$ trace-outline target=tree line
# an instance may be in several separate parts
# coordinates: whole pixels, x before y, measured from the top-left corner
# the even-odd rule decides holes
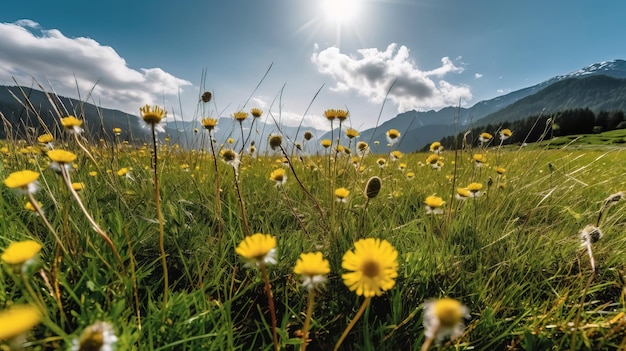
[[[492,143],[499,143],[499,132],[504,129],[509,129],[514,133],[504,143],[509,144],[518,144],[535,142],[553,137],[577,134],[588,134],[626,128],[626,122],[623,110],[601,111],[596,114],[588,108],[575,108],[552,113],[533,115],[521,120],[507,122],[497,125],[489,124],[469,129],[465,132],[443,138],[440,143],[447,149],[456,149],[465,146],[478,146],[480,142],[479,138],[480,134],[486,132],[494,136]],[[428,151],[429,145],[425,145],[422,151]]]

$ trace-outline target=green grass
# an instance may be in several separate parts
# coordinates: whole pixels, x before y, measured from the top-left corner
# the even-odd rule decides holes
[[[624,140],[624,130],[577,138],[557,138],[528,149],[496,148],[443,153],[445,166],[438,172],[424,165],[427,153],[409,154],[381,169],[374,163],[380,155],[368,155],[364,160],[365,171],[359,173],[345,156],[329,162],[329,155],[292,157],[295,174],[320,205],[324,218],[290,172],[282,191],[267,178],[282,155],[272,153],[256,158],[244,155],[239,169],[241,192],[250,231],[271,234],[278,238],[278,264],[268,268],[276,306],[281,349],[299,350],[307,296],[292,268],[301,252],[322,251],[332,265],[326,286],[317,294],[308,350],[330,350],[363,301],[342,284],[341,257],[359,238],[386,238],[399,252],[399,269],[395,287],[374,300],[341,347],[346,350],[419,350],[424,340],[422,304],[429,299],[447,296],[461,301],[472,311],[461,339],[442,343],[438,350],[613,350],[626,344],[625,294],[626,214],[622,201],[607,210],[600,224],[604,237],[592,247],[598,270],[588,289],[584,289],[592,272],[587,252],[581,247],[578,235],[586,224],[595,224],[603,199],[626,188],[625,150],[615,140]],[[70,196],[59,176],[47,167],[47,157],[20,153],[21,143],[7,141],[0,177],[22,169],[41,170],[41,189],[36,195],[47,217],[70,251],[67,256],[60,253],[53,237],[40,218],[23,208],[26,199],[3,186],[0,208],[0,248],[5,249],[11,241],[33,239],[44,244],[37,263],[28,272],[29,282],[49,314],[27,336],[29,350],[67,349],[87,326],[97,321],[109,321],[118,337],[117,350],[269,350],[273,349],[268,302],[258,270],[248,268],[234,249],[244,239],[242,218],[232,168],[220,161],[216,174],[210,152],[183,150],[169,143],[159,146],[159,178],[164,218],[170,296],[166,306],[162,306],[163,281],[149,147],[91,145],[96,164],[61,133],[58,146],[78,153],[77,168],[71,171],[72,180],[84,182],[87,188],[80,194],[89,212],[114,242],[126,267],[125,276],[108,246],[98,236]],[[6,265],[0,274],[0,309],[33,300]],[[479,181],[487,193],[477,199],[455,200],[452,181],[457,188]],[[365,214],[364,184],[374,174],[382,178],[382,192],[369,203]],[[447,201],[442,215],[427,215],[423,200],[434,193]],[[335,203],[332,194],[335,187],[345,187],[351,191],[348,203]],[[475,152],[486,152],[489,165],[477,169],[470,160]],[[616,146],[589,148],[571,147],[589,142]],[[121,167],[131,168],[130,178],[116,175]],[[492,169],[496,164],[507,169],[503,178]],[[218,177],[222,188],[218,199],[214,187]],[[404,173],[397,169],[399,162],[408,164]],[[415,173],[414,180],[404,177],[409,170]],[[188,172],[180,164],[190,164]]]

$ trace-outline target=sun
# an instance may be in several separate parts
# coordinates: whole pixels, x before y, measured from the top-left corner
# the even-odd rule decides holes
[[[328,20],[333,22],[339,25],[344,24],[349,24],[358,16],[362,6],[361,6],[364,0],[323,0],[320,2],[321,6],[322,16]]]

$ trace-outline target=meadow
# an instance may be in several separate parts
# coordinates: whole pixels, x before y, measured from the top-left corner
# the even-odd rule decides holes
[[[233,140],[211,140],[217,120],[206,118],[190,138],[198,138],[203,148],[187,151],[170,139],[161,142],[155,137],[165,113],[157,107],[144,106],[140,114],[155,138],[138,145],[121,140],[116,129],[104,140],[93,140],[82,120],[59,114],[59,125],[47,126],[49,134],[3,140],[1,151],[0,249],[3,261],[0,278],[0,348],[38,350],[427,350],[613,350],[626,348],[625,288],[626,220],[622,190],[626,189],[625,150],[619,144],[582,146],[570,141],[558,144],[508,145],[502,130],[487,131],[480,146],[459,145],[458,150],[444,150],[435,144],[428,153],[403,154],[393,150],[403,131],[387,131],[389,140],[360,141],[346,110],[326,110],[325,115],[338,134],[326,142],[304,132],[294,141],[277,133],[262,135],[233,130]],[[266,117],[261,110],[235,112],[235,120]],[[250,149],[250,140],[269,139],[266,150]],[[378,143],[381,154],[372,154],[365,143]]]

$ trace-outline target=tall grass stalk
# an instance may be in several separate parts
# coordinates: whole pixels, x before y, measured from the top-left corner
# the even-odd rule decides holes
[[[166,256],[167,256],[165,249],[165,237],[164,222],[165,222],[161,207],[161,202],[159,182],[158,171],[158,156],[156,134],[156,123],[150,123],[151,129],[153,149],[152,161],[153,171],[155,203],[159,225],[159,245],[160,255],[163,273],[163,292],[162,313],[163,311],[162,319],[165,320],[167,311],[167,306],[169,290],[169,276]]]

